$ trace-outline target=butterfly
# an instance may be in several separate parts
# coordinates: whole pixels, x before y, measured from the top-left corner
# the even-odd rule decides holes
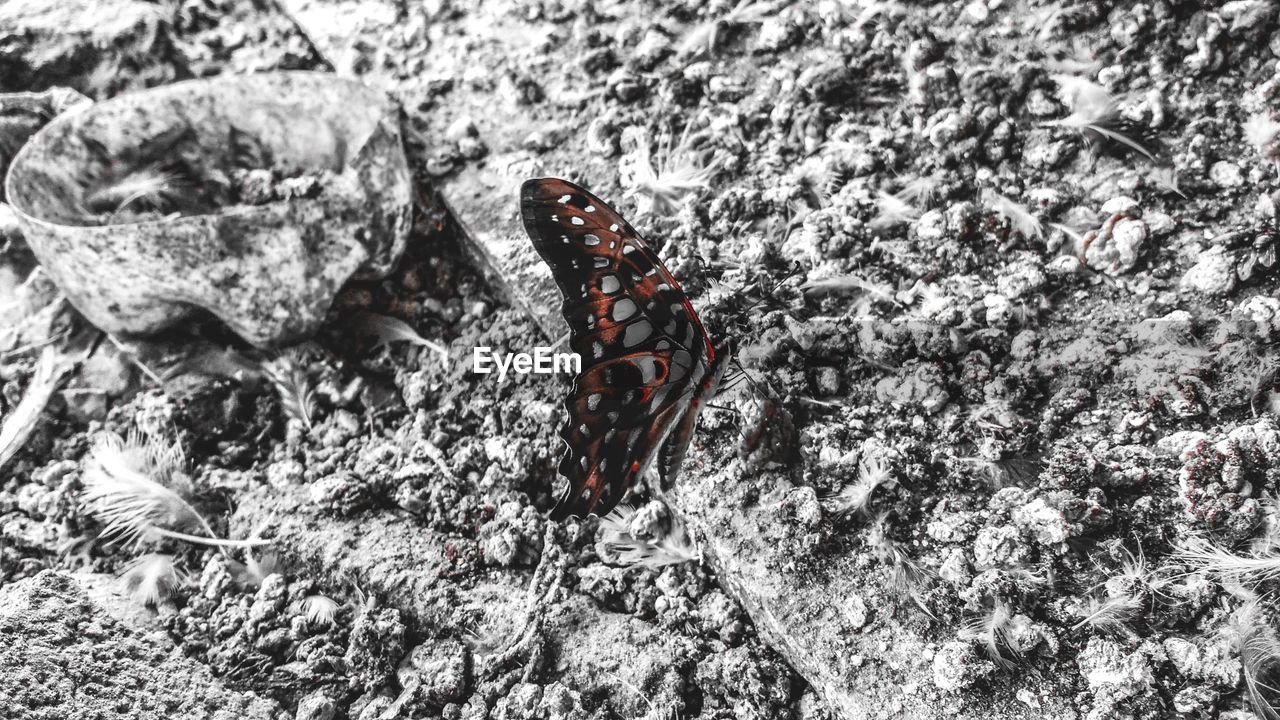
[[[567,446],[558,471],[569,483],[552,514],[552,519],[608,513],[656,460],[662,487],[670,487],[682,463],[702,406],[715,392],[734,352],[730,338],[714,344],[683,290],[651,248],[618,212],[584,188],[560,178],[526,180],[521,189],[521,218],[537,252],[549,266],[563,298],[562,313],[570,329],[570,348],[581,357],[581,369],[565,402],[568,417],[560,432]]]

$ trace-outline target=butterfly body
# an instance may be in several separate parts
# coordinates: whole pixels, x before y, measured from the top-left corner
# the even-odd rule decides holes
[[[547,178],[527,181],[521,191],[521,214],[527,231],[541,257],[548,264],[563,297],[562,312],[570,328],[570,348],[582,358],[582,369],[566,402],[568,418],[560,433],[568,446],[559,470],[569,483],[552,516],[607,514],[655,460],[665,487],[672,482],[691,439],[700,409],[715,391],[732,354],[729,341],[714,345],[683,290],[644,240],[617,212],[585,189],[564,180]]]

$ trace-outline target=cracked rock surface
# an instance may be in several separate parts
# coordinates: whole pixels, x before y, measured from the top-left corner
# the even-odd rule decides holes
[[[70,720],[180,717],[195,720],[274,720],[287,717],[274,701],[229,689],[211,675],[207,667],[182,655],[182,651],[162,632],[140,632],[117,621],[105,608],[94,603],[74,576],[47,570],[37,576],[0,587],[0,701],[9,717],[31,720]]]

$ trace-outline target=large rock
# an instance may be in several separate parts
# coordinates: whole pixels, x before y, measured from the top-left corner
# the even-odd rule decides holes
[[[353,276],[366,279],[384,276],[398,260],[410,231],[413,191],[402,145],[398,107],[385,94],[350,80],[319,73],[274,73],[188,82],[114,98],[54,120],[31,139],[13,161],[5,184],[9,202],[18,213],[28,244],[73,305],[100,329],[126,335],[155,333],[206,310],[255,346],[284,345],[308,337],[320,326],[341,285]],[[245,172],[289,177],[315,186],[281,198],[264,192],[256,199],[197,195],[193,188],[218,187],[216,178]],[[157,206],[140,215],[129,202],[140,197]]]
[[[116,619],[111,612],[91,600],[88,591],[71,576],[46,570],[35,577],[0,587],[0,705],[4,716],[29,720],[159,720],[165,717],[188,720],[272,720],[287,717],[273,701],[229,689],[210,675],[207,668],[183,656],[162,631],[143,632]]]

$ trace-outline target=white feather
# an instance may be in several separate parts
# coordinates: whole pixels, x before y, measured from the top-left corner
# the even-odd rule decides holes
[[[140,556],[123,572],[123,578],[130,591],[131,598],[144,606],[154,606],[170,594],[180,581],[172,555],[154,553]]]
[[[662,537],[653,540],[635,537],[631,531],[632,522],[636,514],[636,509],[629,506],[619,506],[603,518],[600,525],[601,543],[607,555],[611,556],[624,565],[639,565],[647,567],[660,567],[696,560],[699,556],[695,545],[681,524],[672,518],[670,530]]]

